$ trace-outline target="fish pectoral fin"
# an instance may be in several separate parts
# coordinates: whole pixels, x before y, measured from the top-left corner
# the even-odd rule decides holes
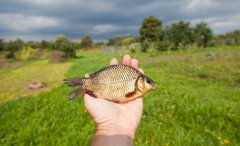
[[[132,91],[134,92],[130,92],[125,95],[125,97],[129,98],[134,96],[136,93],[136,91]]]
[[[96,98],[96,96],[93,92],[88,90],[89,91],[86,91],[87,94],[91,96]]]

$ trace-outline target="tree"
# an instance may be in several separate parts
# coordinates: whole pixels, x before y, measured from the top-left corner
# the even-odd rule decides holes
[[[95,49],[96,48],[100,48],[105,45],[104,42],[97,42],[95,43],[94,44]]]
[[[4,44],[4,49],[8,51],[9,51],[9,52],[6,57],[9,58],[15,58],[15,54],[14,53],[20,50],[24,45],[25,44],[24,41],[21,40],[21,39],[17,39],[13,41],[10,40],[8,43],[7,42],[5,46]]]
[[[190,27],[190,23],[188,22],[182,21],[182,20],[176,23],[173,23],[171,26],[166,29],[166,33],[167,37],[166,35],[165,37],[172,42],[175,49],[176,49],[180,46],[186,46],[188,44],[193,43],[194,39],[193,33],[193,29]]]
[[[115,44],[115,40],[113,38],[109,38],[107,44],[109,46],[113,46]]]
[[[76,48],[65,35],[58,35],[58,37],[57,35],[53,44],[53,49],[57,50],[62,51],[66,54],[67,57],[75,57],[76,55],[75,50]]]
[[[34,49],[35,49],[39,48],[40,44],[39,42],[33,41],[29,41],[25,44],[28,46]]]
[[[228,45],[240,45],[240,30],[235,30],[226,34],[227,44]]]
[[[198,46],[201,47],[207,47],[207,46],[213,37],[213,35],[212,31],[207,25],[205,22],[200,22],[199,25],[198,23],[194,29],[195,40]]]
[[[85,48],[89,48],[92,47],[93,43],[92,39],[90,35],[84,35],[83,37],[82,35],[81,42],[81,46]]]
[[[162,24],[161,20],[153,16],[148,16],[150,17],[145,18],[143,21],[142,25],[140,29],[140,41],[143,42],[147,42],[145,41],[149,42],[156,41],[160,39],[161,39],[163,30],[162,29]]]
[[[49,46],[49,42],[45,40],[42,40],[40,43],[40,48],[42,49],[50,47]]]
[[[4,41],[1,37],[0,39],[0,50],[1,52],[4,48]]]
[[[107,45],[111,46],[115,45],[113,46],[121,46],[122,45],[122,41],[124,38],[124,36],[116,36],[113,38],[109,38]]]
[[[138,41],[137,40],[135,37],[129,36],[130,37],[125,37],[122,41],[122,45],[125,45],[126,46],[134,43]]]

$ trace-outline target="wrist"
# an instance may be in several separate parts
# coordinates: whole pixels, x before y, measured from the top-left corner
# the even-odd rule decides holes
[[[135,133],[135,129],[129,129],[122,127],[118,125],[109,124],[107,125],[97,125],[96,130],[96,135],[104,135],[108,136],[119,135],[130,137],[132,139],[134,139]]]

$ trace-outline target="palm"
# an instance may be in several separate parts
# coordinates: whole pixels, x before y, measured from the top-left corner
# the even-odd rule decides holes
[[[101,124],[102,125],[114,125],[124,129],[131,130],[135,131],[139,123],[142,114],[143,104],[143,99],[141,98],[128,102],[129,103],[120,104],[112,102],[102,99],[95,98],[85,93],[84,98],[84,103],[87,110],[93,118],[97,125]],[[136,60],[129,57],[124,57],[123,60],[123,64],[131,65],[133,67],[138,68],[138,64]],[[112,60],[110,64],[117,64],[116,60]]]

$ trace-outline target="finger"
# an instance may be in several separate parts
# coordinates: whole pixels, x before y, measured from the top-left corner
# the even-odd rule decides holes
[[[138,60],[134,58],[132,59],[131,60],[131,66],[137,69],[138,69]]]
[[[94,104],[98,101],[96,101],[97,99],[93,97],[89,96],[91,95],[85,94],[83,97],[85,107],[87,111],[91,113],[94,108]]]
[[[116,58],[112,58],[110,62],[110,65],[117,65],[118,64],[118,60]]]
[[[125,55],[124,54],[122,63],[126,65],[131,65],[131,57],[129,55]]]
[[[143,74],[144,74],[144,72],[142,68],[137,69]]]

